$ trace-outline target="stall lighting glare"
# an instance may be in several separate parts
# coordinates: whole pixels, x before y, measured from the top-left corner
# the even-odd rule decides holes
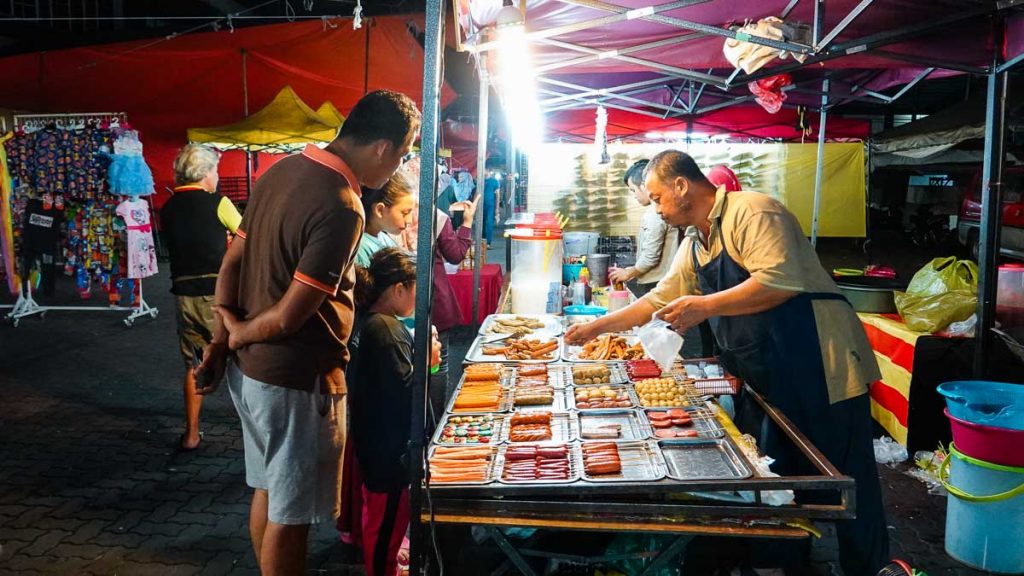
[[[520,23],[498,27],[498,67],[497,82],[507,116],[514,145],[521,150],[527,151],[533,148],[542,141],[543,129],[541,110],[539,105],[529,44],[524,26]]]
[[[705,133],[694,132],[688,133],[684,131],[667,131],[663,132],[654,131],[645,133],[645,138],[652,140],[663,140],[667,141],[684,140],[699,141],[710,140],[714,138],[713,136]]]

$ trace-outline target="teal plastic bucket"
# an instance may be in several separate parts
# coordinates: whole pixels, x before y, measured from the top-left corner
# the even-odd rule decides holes
[[[999,574],[1024,574],[1024,468],[998,465],[966,456],[951,445],[950,453],[940,468],[940,480],[948,491],[945,548],[951,557],[971,567]]]

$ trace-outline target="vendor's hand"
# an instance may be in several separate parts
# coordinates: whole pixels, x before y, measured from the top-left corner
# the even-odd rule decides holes
[[[237,317],[233,312],[223,307],[217,307],[215,311],[222,319],[225,329],[229,332],[228,348],[233,351],[237,351],[247,344],[242,337],[243,326],[244,322]]]
[[[609,273],[609,279],[611,283],[625,283],[639,276],[634,267],[629,267],[625,268],[614,268]]]
[[[204,348],[202,363],[193,371],[196,381],[196,393],[202,395],[211,394],[217,389],[224,375],[226,364],[228,349],[224,343],[211,343]]]
[[[682,334],[688,329],[697,325],[711,316],[707,308],[707,299],[703,296],[684,295],[674,300],[655,314],[656,317],[670,323],[676,332]]]
[[[594,326],[595,322],[591,322],[583,324],[576,324],[572,326],[566,331],[564,339],[566,344],[579,346],[585,344],[600,335],[600,330]]]
[[[461,202],[464,206],[463,213],[463,225],[470,228],[473,224],[473,220],[477,209],[478,197],[477,199]]]

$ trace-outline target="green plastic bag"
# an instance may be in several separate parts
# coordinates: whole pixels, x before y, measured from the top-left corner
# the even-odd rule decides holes
[[[977,309],[978,268],[974,262],[967,260],[959,260],[954,257],[934,259],[916,273],[909,284],[906,292],[895,292],[894,298],[897,309],[908,327],[916,331],[932,333],[942,331],[952,323],[967,320]]]

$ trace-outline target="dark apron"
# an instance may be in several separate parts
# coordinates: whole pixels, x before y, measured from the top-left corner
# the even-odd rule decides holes
[[[841,471],[857,480],[857,520],[837,523],[842,565],[847,576],[876,573],[888,559],[888,543],[871,438],[871,420],[867,395],[836,403],[830,403],[813,307],[813,300],[846,300],[842,295],[830,293],[800,293],[775,308],[751,315],[711,317],[709,321],[719,348],[719,359],[727,370],[742,379],[783,413]],[[818,474],[816,470],[766,417],[752,399],[740,397],[737,407],[737,425],[758,437],[762,451],[776,460],[771,469],[782,475]],[[698,264],[696,243],[692,254],[694,267],[702,294],[708,295],[735,287],[751,277],[729,254],[724,243],[720,217],[715,228],[722,251],[702,267]],[[819,494],[797,494],[802,502],[821,500]]]

